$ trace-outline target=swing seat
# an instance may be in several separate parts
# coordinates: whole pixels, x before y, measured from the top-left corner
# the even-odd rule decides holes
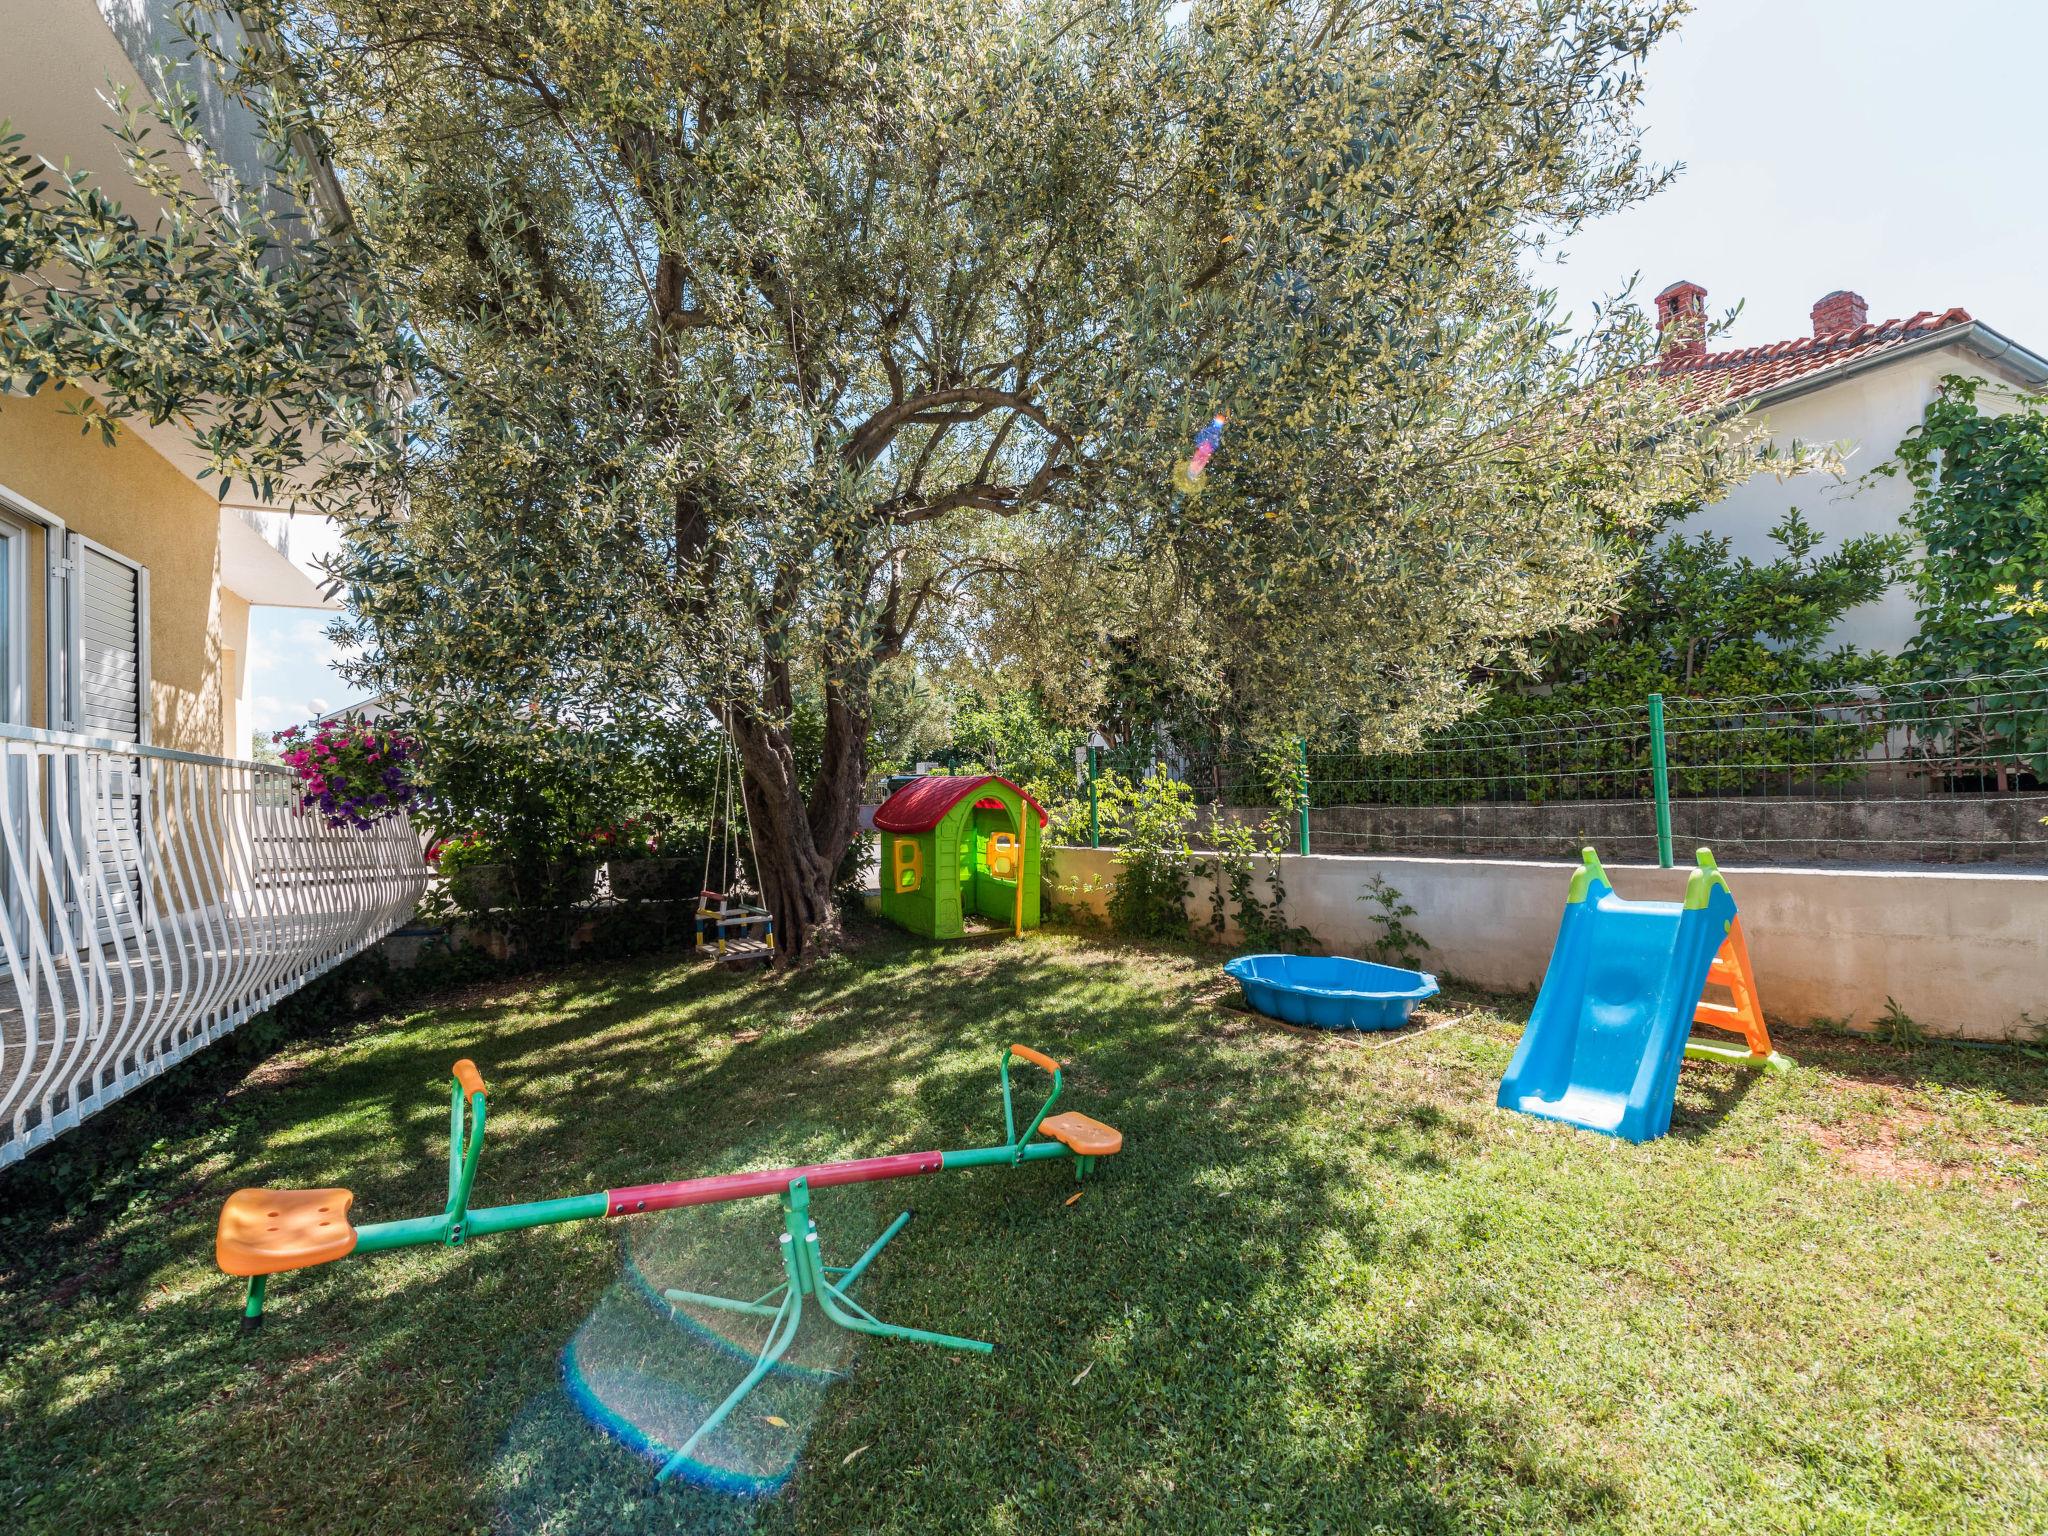
[[[352,1252],[358,1239],[348,1215],[354,1197],[348,1189],[275,1190],[247,1188],[233,1192],[222,1208],[217,1230],[216,1254],[219,1268],[229,1275],[250,1278],[331,1262]]]
[[[1096,1157],[1113,1155],[1121,1150],[1122,1142],[1121,1132],[1084,1114],[1070,1111],[1048,1117],[1038,1127],[1043,1133],[1064,1144],[1080,1157]]]

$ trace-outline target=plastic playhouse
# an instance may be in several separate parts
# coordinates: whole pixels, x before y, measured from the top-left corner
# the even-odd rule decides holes
[[[1040,860],[1045,812],[1015,784],[996,775],[929,775],[904,782],[876,810],[872,821],[881,838],[880,907],[884,917],[917,934],[942,939],[962,936],[965,916],[971,912],[1011,927],[1016,934],[1040,925]]]
[[[1557,941],[1532,1014],[1499,1089],[1498,1105],[1637,1142],[1661,1137],[1669,1128],[1681,1064],[1687,1056],[1782,1071],[1793,1064],[1772,1049],[1732,892],[1707,849],[1700,849],[1682,902],[1633,902],[1617,896],[1593,848],[1587,847],[1571,882]],[[1690,1035],[1695,1023],[1742,1034],[1742,1044]],[[1724,986],[1732,1000],[1723,1003],[1706,1000],[1708,985]]]

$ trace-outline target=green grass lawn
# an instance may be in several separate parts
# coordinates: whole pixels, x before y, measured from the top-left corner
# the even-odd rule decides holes
[[[150,1098],[162,1139],[88,1206],[57,1217],[17,1198],[0,1264],[0,1528],[31,1531],[990,1532],[2022,1532],[2048,1529],[2048,1068],[2018,1055],[1787,1032],[1799,1070],[1781,1079],[1689,1064],[1670,1137],[1638,1148],[1492,1108],[1521,1017],[1513,1004],[1451,992],[1408,1035],[1355,1039],[1295,1032],[1238,1011],[1212,955],[1131,949],[1073,934],[935,948],[865,931],[859,948],[789,980],[713,974],[680,960],[593,968],[449,999],[286,1051],[241,1078]],[[919,1215],[861,1284],[881,1317],[995,1340],[989,1358],[864,1340],[844,1380],[793,1379],[741,1412],[748,1453],[797,1464],[783,1493],[751,1502],[650,1482],[651,1463],[593,1427],[564,1391],[564,1348],[575,1337],[673,1385],[641,1397],[645,1417],[674,1425],[742,1368],[633,1296],[632,1278],[712,1289],[776,1275],[774,1202],[555,1228],[353,1260],[276,1281],[266,1329],[237,1332],[238,1288],[211,1264],[217,1204],[238,1184],[348,1185],[359,1222],[434,1212],[444,1199],[447,1065],[473,1055],[492,1088],[478,1205],[786,1162],[1000,1142],[995,1055],[1013,1037],[1070,1061],[1069,1106],[1121,1127],[1127,1143],[1078,1199],[1063,1162],[820,1192],[819,1225],[843,1259],[906,1204]]]

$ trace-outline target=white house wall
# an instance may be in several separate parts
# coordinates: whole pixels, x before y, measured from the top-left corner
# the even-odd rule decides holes
[[[1731,554],[1764,561],[1780,553],[1769,532],[1791,507],[1798,507],[1832,550],[1854,535],[1900,532],[1912,500],[1910,484],[1903,479],[1871,473],[1892,458],[1899,442],[1920,422],[1941,378],[1951,373],[1987,377],[1983,361],[1964,348],[1952,346],[1907,357],[1769,406],[1758,413],[1781,449],[1798,442],[1842,444],[1843,472],[1785,478],[1761,474],[1679,526],[1686,537],[1709,531],[1731,539]],[[1902,584],[1846,614],[1833,632],[1833,643],[1893,652],[1903,649],[1915,632],[1915,604],[1910,590]],[[1979,404],[1996,414],[2012,408],[1999,395],[1985,393]]]

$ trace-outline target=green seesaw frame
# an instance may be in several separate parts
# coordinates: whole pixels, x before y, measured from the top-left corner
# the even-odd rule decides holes
[[[480,1072],[467,1058],[452,1067],[448,1199],[441,1214],[353,1227],[347,1216],[354,1197],[348,1189],[237,1190],[221,1209],[216,1248],[220,1269],[248,1280],[243,1315],[245,1329],[261,1325],[269,1275],[323,1264],[347,1256],[429,1244],[460,1246],[472,1238],[569,1221],[630,1215],[770,1195],[778,1195],[784,1226],[778,1240],[784,1280],[758,1298],[743,1300],[674,1289],[663,1293],[669,1301],[768,1318],[768,1337],[746,1377],[660,1469],[658,1482],[672,1477],[703,1438],[719,1427],[774,1367],[794,1342],[809,1297],[830,1322],[849,1331],[983,1353],[993,1350],[989,1342],[882,1322],[848,1294],[871,1263],[912,1218],[906,1210],[849,1266],[825,1263],[810,1206],[811,1189],[976,1167],[1013,1166],[1071,1156],[1078,1179],[1099,1159],[1122,1150],[1121,1132],[1077,1112],[1050,1113],[1063,1088],[1061,1064],[1031,1047],[1011,1043],[998,1060],[1007,1141],[998,1147],[922,1152],[652,1184],[473,1210],[469,1206],[483,1140],[488,1098]],[[1051,1073],[1052,1088],[1021,1136],[1017,1132],[1009,1073],[1013,1057]]]

